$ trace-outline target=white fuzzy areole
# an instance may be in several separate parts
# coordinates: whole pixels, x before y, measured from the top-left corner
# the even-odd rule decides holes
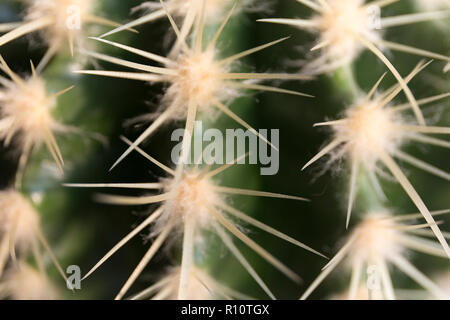
[[[354,60],[364,49],[364,47],[356,36],[360,35],[372,41],[377,42],[381,37],[380,32],[371,25],[372,18],[365,6],[365,1],[361,0],[337,0],[328,2],[331,10],[323,10],[323,12],[313,17],[312,21],[317,24],[320,34],[320,38],[318,43],[327,43],[328,45],[322,49],[323,60],[327,63],[350,61]]]
[[[202,176],[200,172],[190,171],[186,171],[182,176],[177,185],[175,186],[173,179],[165,180],[165,191],[170,192],[175,187],[176,189],[174,196],[171,200],[173,203],[173,212],[179,221],[179,225],[183,225],[184,221],[187,217],[194,219],[197,225],[205,228],[209,227],[212,217],[210,213],[210,207],[215,205],[220,199],[220,197],[213,189],[214,185],[209,179]]]
[[[69,36],[75,39],[81,37],[81,28],[73,28],[77,19],[78,13],[80,22],[82,23],[85,17],[91,12],[93,5],[93,0],[28,0],[29,6],[25,19],[28,21],[34,21],[46,17],[50,17],[55,22],[45,29],[45,39],[51,44],[58,44],[62,42],[66,43]]]
[[[0,89],[2,97],[0,101],[0,114],[2,119],[9,119],[10,125],[0,130],[0,138],[7,138],[17,134],[22,145],[39,145],[44,139],[48,132],[52,128],[54,121],[51,115],[51,110],[56,106],[56,99],[48,96],[46,90],[44,81],[40,78],[36,77],[31,77],[24,80],[22,85],[15,83]]]
[[[172,116],[177,119],[185,119],[187,115],[189,101],[197,106],[199,112],[212,112],[211,109],[214,100],[221,101],[233,98],[236,94],[236,90],[229,88],[221,75],[228,73],[228,65],[221,64],[217,61],[214,48],[206,51],[181,54],[177,60],[175,69],[177,74],[171,77],[171,83],[163,99],[164,104],[170,106],[174,105],[176,109],[175,114]]]
[[[39,215],[26,198],[18,192],[13,190],[0,191],[0,234],[11,232],[15,225],[15,243],[18,248],[24,249],[28,248],[35,239],[39,224]]]
[[[46,276],[24,263],[20,263],[17,268],[11,269],[6,273],[4,279],[1,284],[4,289],[1,293],[1,295],[14,300],[57,300],[59,295],[56,289]]]
[[[355,294],[352,298],[352,300],[359,300],[363,301],[368,300],[383,300],[383,296],[381,291],[377,290],[372,291],[370,297],[369,295],[369,291],[366,285],[362,284],[358,286],[358,287]],[[330,296],[329,300],[349,300],[349,290],[346,290]]]
[[[385,108],[380,108],[376,101],[354,106],[348,110],[346,116],[346,122],[333,126],[336,138],[344,142],[348,153],[352,159],[362,163],[368,168],[373,168],[378,159],[378,151],[391,153],[398,148],[404,140],[403,134],[396,126],[402,123],[398,115]]]
[[[369,262],[374,258],[380,258],[384,259],[394,254],[402,253],[403,247],[398,242],[397,238],[396,238],[400,231],[396,230],[391,219],[389,219],[390,216],[384,213],[371,213],[364,221],[359,224],[353,233],[356,237],[351,249],[350,250],[350,260],[352,261],[356,260]]]

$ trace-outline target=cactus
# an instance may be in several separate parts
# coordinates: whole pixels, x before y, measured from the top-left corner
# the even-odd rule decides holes
[[[378,299],[449,298],[447,279],[449,252],[446,229],[448,181],[448,97],[449,43],[440,41],[449,31],[450,12],[445,1],[399,0],[376,1],[353,0],[226,0],[104,1],[100,0],[10,0],[0,5],[0,20],[0,136],[4,142],[5,187],[0,196],[0,297],[15,299],[88,299],[92,298],[169,299],[265,298]],[[261,175],[262,169],[252,164],[258,155],[233,145],[233,157],[220,164],[216,148],[202,140],[204,130],[215,129],[221,134],[236,128],[246,129],[249,144],[281,158],[277,175]],[[66,266],[79,265],[83,273],[82,290],[67,290]],[[280,141],[262,132],[257,128],[280,129]],[[415,32],[422,34],[416,40],[410,36]],[[345,272],[332,272],[340,266]]]

